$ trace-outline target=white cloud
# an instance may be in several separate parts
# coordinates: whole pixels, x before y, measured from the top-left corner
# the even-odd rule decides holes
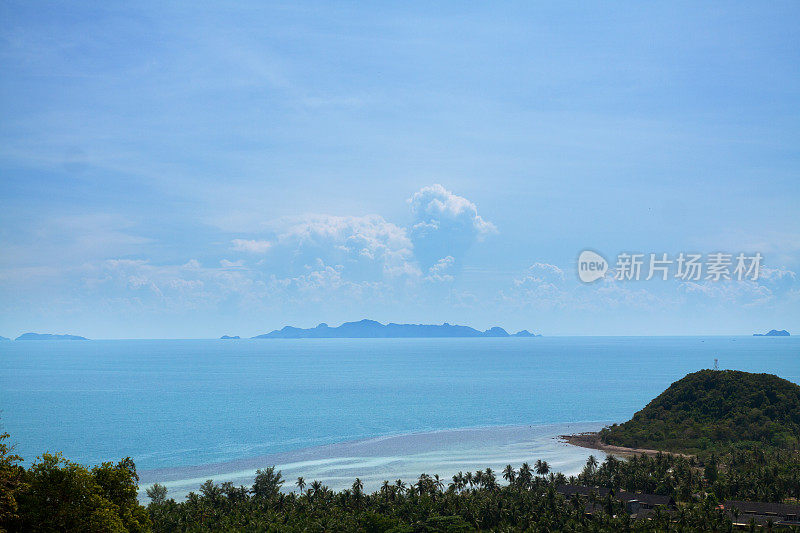
[[[451,256],[446,256],[429,268],[426,280],[438,282],[448,282],[454,280],[454,276],[447,272],[451,270],[456,260]]]
[[[579,309],[600,310],[626,308],[652,309],[659,305],[666,305],[670,300],[664,300],[648,290],[649,287],[641,284],[621,283],[608,276],[592,284],[581,284],[575,279],[567,279],[562,268],[552,264],[538,262],[531,265],[523,276],[513,280],[511,287],[500,292],[501,299],[505,304],[543,309]]]
[[[525,281],[532,281],[538,283],[562,283],[565,279],[564,272],[558,266],[546,263],[536,262],[528,270],[525,277],[522,279]],[[518,279],[515,283],[521,283]]]
[[[345,216],[314,214],[280,219],[264,226],[271,228],[270,235],[254,239],[237,238],[231,241],[233,250],[265,255],[258,267],[280,278],[289,278],[304,275],[312,264],[319,262],[337,268],[342,279],[347,281],[382,282],[449,281],[455,278],[455,267],[462,253],[476,241],[497,230],[494,225],[479,216],[474,203],[445,189],[440,184],[419,189],[408,201],[414,218],[413,224],[407,228],[388,221],[379,215]]]
[[[424,290],[422,282],[445,283],[453,281],[460,266],[460,251],[496,229],[482,219],[473,203],[438,186],[422,188],[409,201],[415,222],[414,227],[405,227],[386,220],[379,215],[345,216],[314,214],[272,221],[262,235],[230,240],[230,250],[248,255],[230,258],[207,259],[204,263],[191,259],[175,264],[158,264],[147,260],[123,258],[102,259],[88,258],[85,263],[43,274],[55,284],[61,284],[64,301],[79,309],[81,301],[92,301],[117,312],[175,313],[201,309],[219,310],[240,307],[250,309],[299,308],[306,304],[325,306],[356,302],[397,302],[399,298],[418,299]],[[423,237],[420,224],[428,226]],[[458,299],[465,301],[475,298],[469,295]],[[412,239],[411,232],[416,233],[417,243]],[[0,271],[0,278],[11,273]],[[69,278],[80,282],[66,283]]]
[[[590,310],[643,309],[650,310],[699,306],[715,307],[721,305],[756,306],[800,299],[800,290],[795,273],[784,268],[764,268],[761,272],[761,278],[756,281],[743,281],[733,280],[686,282],[638,281],[618,281],[612,276],[607,276],[594,283],[582,284],[575,279],[567,278],[559,267],[545,263],[534,263],[524,275],[513,280],[511,286],[500,291],[501,300],[508,305],[548,309],[586,309]]]
[[[638,309],[653,310],[676,304],[674,296],[657,295],[649,289],[654,286],[636,282],[619,282],[611,276],[606,276],[597,283],[588,285],[578,285],[575,296],[575,306],[579,308],[604,310],[613,309]]]
[[[772,302],[779,298],[800,298],[800,286],[798,286],[796,273],[784,268],[770,268],[766,267],[761,269],[759,280],[732,280],[684,282],[679,285],[678,290],[681,295],[698,303],[734,303],[738,305],[749,306],[765,304]]]
[[[232,241],[232,249],[235,251],[245,252],[257,254],[262,254],[267,252],[273,246],[272,242],[264,240],[233,239]]]
[[[408,200],[414,215],[421,221],[428,221],[435,224],[439,221],[446,220],[459,221],[459,223],[473,228],[477,236],[483,236],[496,232],[496,227],[490,222],[484,220],[477,213],[477,208],[475,204],[463,197],[454,194],[438,183],[430,186],[424,187],[415,193]]]
[[[284,220],[280,225],[273,250],[271,266],[286,268],[285,274],[296,274],[319,260],[328,265],[342,265],[342,277],[349,279],[370,280],[374,281],[387,278],[417,277],[421,274],[414,260],[413,247],[405,229],[390,222],[377,215],[355,216],[309,215],[304,217]]]
[[[475,242],[497,231],[495,226],[478,215],[476,204],[447,190],[440,184],[421,188],[408,199],[414,217],[414,221],[409,233],[415,249],[415,255],[424,267],[430,267],[443,257],[450,256],[458,258]]]
[[[761,269],[759,278],[757,282],[766,287],[774,294],[778,295],[790,292],[797,292],[800,288],[798,285],[797,274],[793,271],[783,268],[773,268],[765,267]]]
[[[144,260],[111,259],[83,267],[83,288],[117,311],[133,310],[161,312],[180,311],[190,309],[218,309],[224,306],[242,307],[251,310],[346,300],[379,299],[391,293],[391,288],[381,281],[353,281],[344,279],[342,265],[327,265],[320,260],[309,266],[301,275],[280,277],[246,267],[243,261],[221,260],[218,267],[204,267],[194,260],[181,265],[154,265]]]
[[[384,283],[379,281],[351,281],[343,278],[343,267],[339,265],[332,266],[326,265],[320,261],[315,267],[304,274],[298,276],[285,278],[273,278],[272,282],[281,290],[279,296],[282,300],[299,304],[328,302],[334,299],[343,298],[350,300],[361,300],[367,298],[380,298],[390,291],[389,287]]]
[[[514,279],[511,288],[501,292],[501,299],[508,303],[515,303],[520,305],[549,308],[565,306],[571,297],[564,287],[564,272],[558,267],[551,264],[537,262],[530,267],[522,277]]]

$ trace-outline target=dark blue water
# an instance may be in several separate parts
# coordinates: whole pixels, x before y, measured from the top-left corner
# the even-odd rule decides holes
[[[800,339],[737,337],[600,337],[546,338],[525,339],[341,339],[319,340],[16,341],[0,343],[0,423],[18,445],[17,450],[28,462],[44,451],[63,451],[68,458],[90,464],[131,455],[141,470],[213,463],[377,436],[444,429],[501,425],[535,425],[567,422],[625,420],[674,381],[691,371],[712,367],[717,357],[721,368],[773,373],[800,383]]]

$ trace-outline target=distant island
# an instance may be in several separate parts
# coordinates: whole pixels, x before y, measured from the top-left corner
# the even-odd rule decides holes
[[[35,340],[88,340],[87,338],[80,336],[65,334],[48,334],[30,333],[26,333],[14,339],[18,341]]]
[[[470,327],[445,323],[440,325],[381,323],[373,320],[365,319],[357,322],[346,322],[337,327],[331,327],[324,323],[312,328],[307,329],[290,326],[264,334],[253,337],[255,339],[338,338],[442,338],[465,337],[532,337],[539,336],[524,330],[511,334],[501,327],[493,327],[484,331],[480,331]]]
[[[224,335],[220,337],[220,339],[225,340],[231,340],[240,339],[240,336],[234,336]]]
[[[765,334],[761,334],[757,333],[753,334],[753,336],[790,336],[790,333],[786,330],[773,330],[775,329],[771,330]]]
[[[2,336],[0,336],[0,341],[7,341],[11,340],[10,338]]]

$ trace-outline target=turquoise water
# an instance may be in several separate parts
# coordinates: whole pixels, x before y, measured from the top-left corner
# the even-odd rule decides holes
[[[674,381],[691,371],[712,367],[716,357],[721,368],[774,373],[800,384],[800,338],[735,337],[545,337],[541,338],[431,339],[206,340],[23,341],[0,343],[0,423],[18,445],[17,450],[28,462],[44,451],[60,451],[73,460],[93,464],[130,455],[142,471],[174,472],[174,468],[227,463],[338,443],[448,429],[500,426],[542,426],[562,423],[624,421]]]
[[[292,481],[301,475],[308,480],[318,480],[336,490],[350,487],[356,477],[360,478],[366,491],[376,491],[384,480],[416,480],[421,473],[438,474],[447,482],[458,471],[484,470],[488,467],[499,473],[508,464],[518,466],[525,462],[532,464],[538,459],[547,461],[553,470],[569,475],[579,473],[591,454],[603,459],[603,453],[566,444],[559,436],[600,429],[602,423],[573,423],[524,426],[494,426],[483,428],[448,430],[387,436],[313,447],[215,464],[140,471],[140,497],[145,501],[144,489],[156,481],[165,485],[171,497],[181,498],[210,478],[216,481],[230,481],[237,485],[252,485],[256,469],[275,464],[289,482],[283,490],[293,490]]]

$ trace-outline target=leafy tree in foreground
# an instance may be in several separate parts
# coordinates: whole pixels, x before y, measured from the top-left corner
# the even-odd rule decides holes
[[[32,532],[59,531],[137,532],[151,531],[150,515],[137,501],[138,479],[133,461],[127,458],[116,464],[106,463],[91,469],[63,458],[60,454],[45,453],[26,470],[22,469],[21,481],[14,492],[3,492],[3,501],[12,498],[17,511],[0,517],[0,530]]]
[[[256,498],[267,499],[273,499],[277,497],[280,491],[283,481],[282,475],[280,471],[276,472],[274,465],[262,470],[257,470],[254,484],[252,488],[252,493]]]
[[[25,488],[25,470],[18,464],[22,461],[21,457],[13,453],[13,447],[6,443],[10,436],[7,432],[0,434],[0,525],[8,522],[18,517],[18,506],[17,501],[18,493]]]

